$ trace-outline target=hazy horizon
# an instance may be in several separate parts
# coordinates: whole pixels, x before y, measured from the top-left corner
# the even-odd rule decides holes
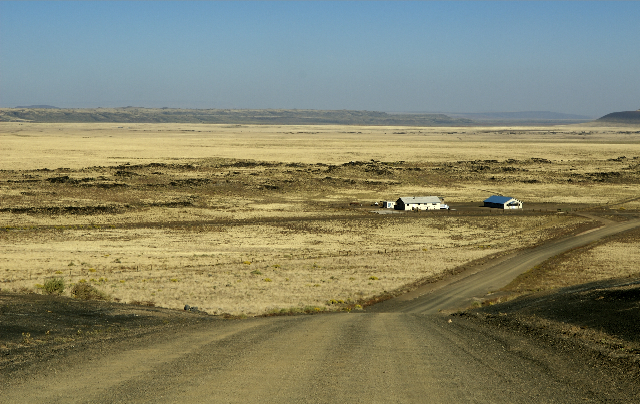
[[[572,118],[565,119],[592,118],[598,118],[585,115],[560,113],[553,111],[494,111],[472,112],[425,111],[385,111],[363,110],[349,110],[345,109],[341,110],[321,110],[309,108],[310,109],[302,109],[292,108],[290,109],[276,108],[255,109],[258,110],[273,110],[294,111],[298,110],[303,111],[358,111],[394,114],[434,114],[442,114],[466,116],[479,115],[477,116],[488,115],[498,115],[503,114],[507,115],[538,114],[565,115]],[[150,107],[130,105],[126,106],[102,107],[58,107],[54,105],[44,104],[35,104],[31,105],[23,105],[12,107],[0,107],[0,108],[27,109],[47,109],[51,108],[58,109],[83,109],[87,110],[98,109],[167,109],[172,110],[176,109],[193,110],[235,110],[239,111],[246,110],[255,110],[251,108],[185,108],[163,107]]]
[[[391,112],[470,113],[545,111],[594,117],[640,108],[640,52],[635,51],[640,31],[640,2],[384,2],[273,2],[267,1],[213,2],[131,1],[115,2],[1,1],[0,6],[0,107],[50,105],[62,108],[135,107],[268,109],[362,110]]]

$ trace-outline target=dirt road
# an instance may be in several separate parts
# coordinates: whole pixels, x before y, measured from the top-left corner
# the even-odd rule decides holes
[[[137,341],[122,341],[108,346],[108,351],[84,353],[47,363],[46,370],[22,380],[3,381],[2,403],[52,402],[65,403],[330,403],[352,402],[357,403],[429,403],[476,402],[516,403],[629,402],[630,393],[620,381],[605,368],[594,368],[588,359],[541,345],[527,337],[498,332],[459,317],[433,316],[387,313],[345,313],[333,315],[263,318],[238,321],[218,321],[172,335],[153,335]]]
[[[614,364],[610,357],[595,354],[569,342],[558,343],[524,333],[488,326],[479,317],[424,314],[440,308],[461,304],[469,297],[508,282],[518,273],[548,257],[607,235],[637,226],[640,222],[609,223],[601,229],[509,257],[482,272],[415,299],[401,299],[370,311],[323,315],[225,320],[205,316],[201,323],[172,328],[134,338],[100,342],[91,347],[49,357],[26,371],[0,375],[0,402],[5,403],[286,403],[458,403],[462,402],[523,403],[640,402],[640,389],[635,379]]]

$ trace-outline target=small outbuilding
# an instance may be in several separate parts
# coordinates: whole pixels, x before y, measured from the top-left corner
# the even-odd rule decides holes
[[[394,201],[381,201],[380,204],[380,206],[384,208],[391,209],[395,208],[396,204],[396,202]]]
[[[484,207],[498,208],[503,209],[522,209],[523,205],[522,202],[518,200],[511,197],[494,195],[484,200]]]
[[[395,204],[395,210],[437,210],[441,209],[441,205],[443,202],[441,198],[436,196],[429,196],[425,197],[402,197],[397,200]]]

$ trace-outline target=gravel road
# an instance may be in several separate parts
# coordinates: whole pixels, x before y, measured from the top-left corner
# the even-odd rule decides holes
[[[46,370],[5,384],[1,397],[5,403],[178,403],[415,403],[419,402],[442,403],[462,402],[525,403],[628,402],[631,393],[615,374],[572,352],[566,353],[524,336],[501,332],[465,318],[397,313],[341,313],[343,314],[216,321],[177,331],[170,335],[154,334],[135,341],[122,341],[108,345],[107,351],[82,352],[46,364]]]

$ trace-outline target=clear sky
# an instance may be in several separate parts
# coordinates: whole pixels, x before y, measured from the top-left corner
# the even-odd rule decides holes
[[[0,1],[0,107],[46,104],[62,107],[126,107],[354,109],[358,110],[442,112],[554,111],[599,117],[609,112],[640,109],[640,2],[580,1],[558,2],[349,1],[304,2],[236,1],[107,1]]]

